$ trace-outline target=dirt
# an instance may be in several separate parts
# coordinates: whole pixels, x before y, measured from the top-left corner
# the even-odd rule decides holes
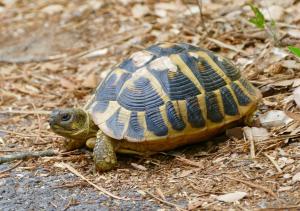
[[[120,196],[125,196],[135,199],[128,201],[122,201],[114,200],[100,193],[86,184],[82,183],[78,183],[78,178],[71,173],[57,175],[53,175],[46,169],[42,168],[38,168],[33,171],[19,170],[11,172],[9,177],[0,179],[0,209],[4,210],[81,210],[142,210],[158,209],[161,207],[154,202],[143,200],[143,196],[135,191],[132,190],[120,192]],[[62,183],[72,184],[77,182],[76,187],[63,187]],[[9,167],[8,165],[1,165],[0,171]]]

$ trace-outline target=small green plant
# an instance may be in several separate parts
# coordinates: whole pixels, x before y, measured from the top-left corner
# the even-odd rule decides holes
[[[254,13],[255,15],[255,17],[250,18],[249,21],[250,22],[254,24],[258,28],[260,28],[264,29],[265,25],[265,20],[264,16],[259,9],[255,6],[251,4],[249,4],[249,5]]]
[[[300,58],[300,48],[299,48],[292,46],[288,46],[289,51],[295,55],[296,56]]]
[[[258,28],[263,29],[273,38],[275,44],[278,44],[278,40],[276,30],[276,24],[274,20],[267,22],[264,16],[258,7],[252,4],[248,4],[253,12],[255,16],[249,19],[249,22],[253,24]]]
[[[263,14],[258,7],[252,4],[248,4],[253,12],[255,16],[249,19],[249,22],[253,24],[258,28],[260,29],[264,29],[273,39],[275,43],[276,44],[274,45],[279,44],[279,42],[277,38],[276,28],[276,24],[274,20],[272,20],[269,22],[267,22]],[[296,56],[300,58],[300,48],[299,48],[292,46],[288,46],[289,51]]]

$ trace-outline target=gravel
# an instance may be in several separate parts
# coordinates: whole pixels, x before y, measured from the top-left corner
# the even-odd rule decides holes
[[[11,210],[16,210],[20,211],[27,210],[89,210],[99,210],[104,211],[113,209],[122,210],[156,210],[161,207],[154,201],[143,200],[143,197],[137,192],[133,190],[126,191],[119,193],[120,196],[134,198],[138,200],[128,201],[112,199],[87,186],[80,185],[73,187],[56,187],[62,185],[64,181],[69,184],[73,181],[78,183],[78,178],[70,173],[59,175],[49,175],[49,172],[42,168],[40,168],[35,171],[24,171],[12,170],[9,177],[0,179],[0,210],[6,211]],[[0,167],[0,171],[7,169],[9,165],[3,163]]]

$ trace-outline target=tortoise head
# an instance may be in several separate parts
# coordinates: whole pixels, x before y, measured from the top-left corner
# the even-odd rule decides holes
[[[85,141],[89,138],[94,136],[95,138],[98,128],[93,122],[91,117],[90,116],[85,110],[77,108],[72,108],[70,109],[57,109],[53,110],[52,114],[50,115],[49,122],[51,129],[56,133],[65,137],[75,140],[80,140]]]

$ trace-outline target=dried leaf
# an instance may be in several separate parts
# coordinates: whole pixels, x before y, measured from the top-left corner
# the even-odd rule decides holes
[[[292,118],[293,120],[300,121],[300,114],[298,113],[294,113],[289,111],[285,111],[285,113],[286,113],[288,117]]]
[[[264,114],[259,115],[259,120],[262,126],[265,127],[269,128],[273,127],[277,127],[286,125],[293,121],[290,117],[288,117],[284,111],[278,110],[273,110],[269,111]]]
[[[54,5],[50,5],[48,6],[43,8],[41,11],[49,15],[54,15],[54,14],[63,12],[64,8],[62,5],[58,4],[52,4]]]
[[[4,104],[8,105],[17,100],[20,100],[21,98],[21,96],[16,94],[12,92],[7,91],[0,89],[0,105],[4,105]]]
[[[146,5],[137,4],[133,6],[131,10],[133,17],[138,18],[140,18],[144,16],[150,12],[150,10],[148,6]]]
[[[82,86],[89,88],[96,88],[98,84],[98,82],[99,82],[97,77],[94,71],[93,73],[89,74],[84,80],[82,84]]]
[[[267,8],[263,8],[261,11],[266,20],[270,21],[274,20],[272,21],[277,21],[282,20],[284,14],[284,10],[281,6],[275,5],[271,5],[273,6],[268,6]]]
[[[243,129],[245,136],[247,139],[248,140],[260,142],[261,141],[267,140],[270,136],[269,132],[264,128],[250,127],[244,127]]]
[[[131,163],[131,167],[132,166],[137,169],[139,170],[146,171],[147,171],[147,168],[142,165],[134,163]]]
[[[292,179],[293,182],[299,182],[300,180],[300,172],[299,172],[295,174]]]
[[[143,196],[146,196],[147,195],[146,192],[145,192],[142,190],[137,190],[137,192]]]
[[[43,63],[42,66],[42,68],[46,70],[55,71],[59,70],[60,66],[60,64],[58,63],[52,63],[46,62],[48,63]]]
[[[278,192],[282,192],[291,190],[293,187],[294,186],[285,186],[283,187],[279,187]]]
[[[108,52],[108,48],[103,48],[105,49],[101,49],[95,50],[89,53],[84,56],[86,58],[92,58],[102,56],[107,54]]]
[[[27,84],[25,85],[25,89],[29,91],[31,93],[37,94],[40,93],[40,90],[37,88],[31,85]]]
[[[292,79],[290,80],[284,80],[273,83],[271,83],[272,86],[281,87],[285,87],[292,86],[294,82],[294,80]]]
[[[291,36],[295,38],[300,39],[300,30],[291,29],[290,31],[289,29],[287,33]]]
[[[281,65],[286,68],[296,69],[300,69],[300,63],[296,63],[298,62],[294,60],[285,60],[281,62]]]
[[[178,4],[175,2],[169,2],[171,3],[163,2],[159,2],[161,3],[156,3],[155,6],[156,9],[167,10],[171,10],[176,11],[180,8],[178,8]]]
[[[282,158],[279,158],[277,162],[279,167],[282,168],[286,166],[287,165],[294,163],[295,161],[292,159],[284,157],[280,157]]]
[[[91,0],[89,1],[88,2],[89,6],[95,11],[99,10],[103,5],[104,3],[100,1],[95,0]]]
[[[290,54],[282,48],[278,48],[274,47],[272,50],[272,53],[276,56],[278,61],[288,56]]]
[[[163,198],[161,199],[166,200],[165,196],[160,188],[158,188],[157,186],[156,191],[160,198]]]
[[[0,138],[0,144],[4,145],[5,143],[5,142],[1,136]]]
[[[294,101],[295,101],[299,109],[300,107],[300,87],[297,87],[293,92]]]
[[[76,85],[72,82],[71,81],[64,78],[60,78],[60,82],[62,86],[68,89],[72,90],[76,89]]]
[[[221,195],[217,197],[217,200],[225,202],[234,202],[239,200],[245,197],[246,195],[247,197],[247,193],[246,192],[236,191],[236,192],[224,194],[225,195]]]

